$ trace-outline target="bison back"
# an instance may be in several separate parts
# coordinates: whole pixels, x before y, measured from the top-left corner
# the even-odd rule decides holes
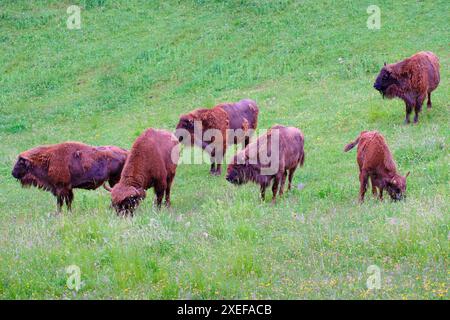
[[[228,114],[229,122],[229,128],[234,130],[243,129],[256,129],[259,110],[256,104],[253,100],[248,99],[244,99],[236,103],[224,104],[218,105]],[[244,124],[247,122],[247,125]]]

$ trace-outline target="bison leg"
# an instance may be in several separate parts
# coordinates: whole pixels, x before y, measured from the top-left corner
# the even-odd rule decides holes
[[[412,105],[408,103],[406,103],[406,114],[404,122],[405,124],[409,124],[410,122],[410,117],[412,110]]]
[[[383,198],[383,188],[379,188],[379,192],[380,190],[379,194],[379,198],[382,202]]]
[[[159,181],[155,184],[154,189],[155,187],[156,200],[156,204],[158,209],[160,209],[164,195],[165,191],[166,191],[167,185],[166,181]]]
[[[165,192],[165,206],[169,208],[170,206],[170,201],[171,185],[173,181],[174,175],[169,175],[167,181],[167,186]]]
[[[288,190],[290,191],[291,189],[292,181],[294,173],[296,169],[296,167],[294,168],[289,170],[288,183]]]
[[[73,192],[74,191],[70,190],[65,194],[64,198],[66,205],[68,209],[68,211],[71,211],[72,209],[72,207],[71,207],[74,196]]]
[[[281,181],[279,190],[279,194],[280,198],[282,196],[284,192],[284,188],[287,175],[287,170],[285,170],[281,178]]]
[[[431,92],[428,92],[427,107],[427,109],[431,109],[432,107],[431,96]]]
[[[214,150],[211,154],[210,161],[211,161],[210,174],[213,175],[221,175],[221,168],[220,159],[218,159],[217,160],[216,155]]]
[[[367,172],[364,171],[364,170],[360,172],[359,180],[360,178],[360,190],[359,197],[359,201],[361,204],[364,200],[365,193],[367,189],[368,177]]]
[[[263,186],[262,184],[260,189],[261,193],[261,200],[264,201],[265,201],[265,194],[266,188],[267,186],[263,184]]]
[[[215,174],[216,176],[220,176],[221,174],[221,164],[219,163],[216,164],[216,169]]]
[[[419,114],[422,108],[423,103],[425,98],[425,96],[419,96],[416,100],[416,102],[414,110],[415,112],[414,123],[417,123],[419,118]]]
[[[73,193],[71,189],[59,189],[61,190],[57,190],[56,193],[54,193],[57,198],[57,212],[60,213],[65,202],[67,206],[69,211],[71,211],[71,204],[74,198]]]
[[[245,136],[244,141],[244,148],[247,147],[247,146],[250,142],[250,137],[249,136]]]
[[[374,183],[374,180],[371,176],[370,181],[371,179],[372,193],[374,197],[377,197],[378,196],[377,191],[377,189]]]
[[[215,162],[212,162],[211,165],[210,170],[210,174],[213,175],[214,175],[216,170],[215,167]],[[213,160],[212,160],[210,161],[215,161]]]
[[[57,195],[57,212],[60,213],[61,213],[63,204],[64,204],[64,200],[62,196],[61,195]]]
[[[274,180],[272,187],[272,191],[273,195],[272,200],[272,204],[275,204],[276,202],[276,197],[278,190],[278,188],[281,178],[277,175]]]

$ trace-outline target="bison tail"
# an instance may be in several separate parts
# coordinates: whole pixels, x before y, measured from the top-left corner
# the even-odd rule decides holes
[[[359,142],[359,136],[356,140],[346,145],[344,149],[344,152],[347,152],[356,146]]]
[[[304,152],[303,152],[300,158],[300,166],[303,166],[304,164],[305,159],[305,155]]]

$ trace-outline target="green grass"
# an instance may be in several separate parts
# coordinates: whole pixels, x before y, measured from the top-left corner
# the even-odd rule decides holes
[[[449,277],[449,75],[448,26],[450,7],[449,1],[319,1],[259,0],[135,1],[82,0],[82,30],[66,29],[67,8],[73,1],[2,1],[0,10],[0,299],[46,298],[92,299],[97,298],[177,298],[364,299],[448,299]],[[171,210],[156,211],[149,196],[132,219],[119,218],[109,209],[110,198],[105,190],[75,192],[74,212],[55,215],[55,200],[51,194],[35,189],[21,189],[10,173],[17,154],[36,145],[76,140],[96,145],[115,144],[129,149],[134,139],[147,127],[174,129],[180,114],[197,107],[245,98],[254,98],[260,106],[260,129],[277,123],[299,127],[305,133],[306,164],[295,175],[294,184],[305,183],[305,188],[286,195],[276,206],[258,201],[258,186],[249,184],[237,189],[222,178],[208,176],[208,165],[179,165],[173,188]],[[421,50],[433,50],[441,59],[441,84],[433,95],[433,110],[422,112],[419,125],[403,126],[404,106],[400,100],[383,100],[371,86],[384,61],[395,62]],[[354,139],[361,130],[377,129],[385,135],[402,174],[410,170],[407,201],[398,203],[376,201],[369,196],[363,205],[356,204],[359,186],[355,152],[342,153],[343,145]],[[65,268],[74,263],[81,268],[82,288],[77,292],[67,289]],[[377,4],[381,9],[381,30],[367,30],[367,6]],[[381,268],[381,290],[368,290],[366,284],[370,264]]]

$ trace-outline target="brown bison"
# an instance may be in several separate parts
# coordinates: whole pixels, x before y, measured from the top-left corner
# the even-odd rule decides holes
[[[76,188],[93,190],[104,184],[107,180],[112,187],[119,181],[121,172],[126,160],[128,154],[128,150],[113,146],[94,147],[78,142],[67,142],[59,144],[42,146],[31,149],[20,154],[12,172],[12,176],[20,181],[23,187],[28,186],[35,186],[44,190],[49,191],[57,198],[57,208],[59,213],[65,201],[70,212],[72,203],[74,196],[72,190]]]
[[[156,204],[159,209],[165,194],[165,205],[170,207],[170,196],[171,186],[176,173],[176,170],[179,157],[179,143],[176,137],[170,132],[163,130],[150,129],[143,132],[134,142],[128,158],[125,164],[119,183],[114,186],[111,192],[112,204],[118,214],[132,214],[134,210],[146,196],[146,190],[153,187],[156,194]]]
[[[385,188],[393,200],[397,201],[405,197],[406,187],[406,182],[409,172],[403,177],[397,171],[395,162],[383,136],[378,131],[362,131],[354,142],[347,144],[344,149],[344,153],[350,150],[358,143],[357,156],[357,161],[359,166],[360,176],[359,174],[360,185],[359,201],[363,203],[369,177],[370,177],[372,186],[372,194],[377,197],[377,187],[379,190],[379,199],[383,200],[383,191]]]
[[[263,201],[265,198],[265,190],[273,180],[272,190],[273,194],[272,202],[275,203],[277,192],[282,196],[287,175],[289,180],[288,189],[290,191],[293,175],[298,166],[303,166],[305,157],[304,152],[304,136],[298,128],[276,125],[269,129],[267,133],[259,137],[256,142],[251,143],[247,147],[236,154],[227,168],[227,173],[226,180],[234,184],[239,185],[252,181],[260,185],[261,197]]]
[[[221,163],[226,152],[227,145],[242,143],[247,146],[250,138],[257,126],[257,122],[259,109],[254,101],[249,99],[245,99],[235,103],[223,103],[218,105],[211,109],[196,109],[187,114],[182,115],[177,126],[176,134],[181,142],[192,145],[196,144],[209,153],[211,158],[211,164],[210,173],[213,175],[221,175]],[[195,128],[197,123],[198,129]]]
[[[413,106],[415,112],[414,123],[418,122],[420,112],[424,101],[426,97],[428,98],[427,105],[429,109],[432,107],[431,96],[431,92],[436,89],[440,82],[439,63],[438,57],[431,52],[420,52],[400,62],[391,64],[385,64],[381,70],[374,84],[374,88],[380,92],[384,97],[391,98],[397,97],[404,100],[406,107],[406,111],[405,124],[410,123],[410,116]]]

